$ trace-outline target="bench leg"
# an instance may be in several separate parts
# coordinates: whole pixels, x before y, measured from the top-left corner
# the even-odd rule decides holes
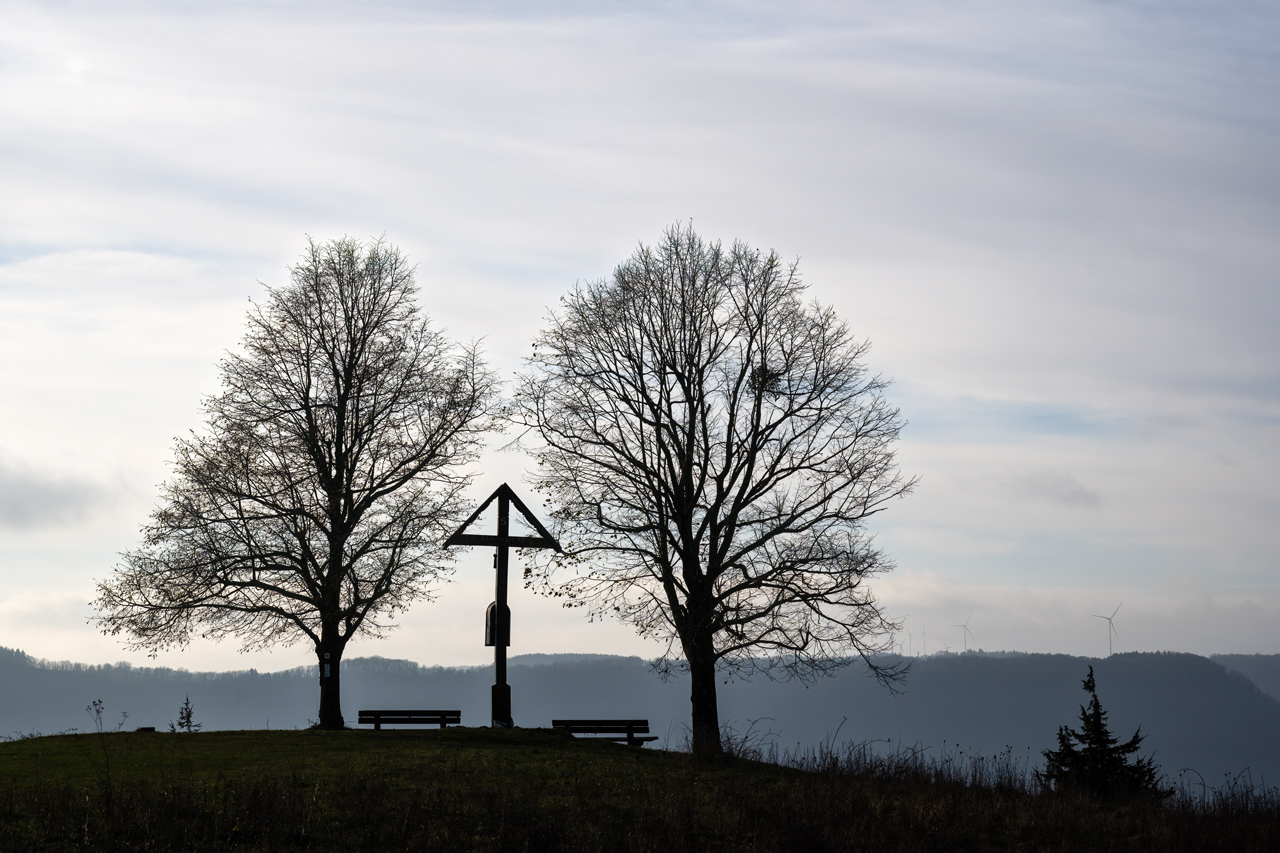
[[[380,718],[376,718],[374,722],[374,731],[380,731],[381,725]]]

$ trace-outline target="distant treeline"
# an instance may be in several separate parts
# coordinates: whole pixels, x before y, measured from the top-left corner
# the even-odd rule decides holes
[[[1280,780],[1280,655],[1220,656],[1213,659],[1179,653],[1128,653],[1095,660],[1064,655],[969,652],[915,659],[901,695],[892,695],[855,665],[809,685],[758,678],[721,685],[721,716],[739,732],[774,739],[783,749],[830,742],[877,741],[881,750],[915,747],[992,755],[1007,748],[1038,758],[1042,749],[1055,747],[1057,726],[1074,722],[1085,696],[1079,687],[1090,665],[1094,666],[1100,699],[1110,715],[1112,731],[1126,738],[1141,725],[1146,747],[1169,774],[1192,767],[1212,783],[1247,769],[1254,779]],[[197,673],[179,669],[46,662],[19,651],[0,648],[0,734],[49,733],[92,726],[84,707],[97,698],[106,704],[105,720],[113,727],[127,711],[126,728],[152,725],[166,729],[187,694],[206,729],[305,728],[316,715],[316,669],[304,667],[278,672]],[[554,717],[644,717],[668,747],[681,746],[689,717],[688,688],[680,676],[664,683],[642,659],[595,655],[532,655],[512,657],[513,716],[518,727],[546,727]],[[466,726],[488,725],[490,672],[488,667],[424,667],[412,662],[371,657],[349,659],[343,666],[343,712],[351,725],[360,707],[459,708]]]

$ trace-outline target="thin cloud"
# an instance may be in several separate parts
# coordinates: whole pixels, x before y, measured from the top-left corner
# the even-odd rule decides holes
[[[1019,473],[1010,478],[1009,485],[1012,491],[1019,496],[1070,507],[1094,508],[1100,505],[1101,499],[1098,493],[1082,485],[1072,474],[1062,471],[1046,470]]]
[[[69,526],[85,521],[106,504],[109,497],[109,491],[96,482],[34,469],[0,456],[0,528],[17,531]]]

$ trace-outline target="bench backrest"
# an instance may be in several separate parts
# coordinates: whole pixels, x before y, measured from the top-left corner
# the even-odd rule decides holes
[[[456,710],[360,710],[358,723],[363,724],[379,723],[384,725],[407,724],[460,724],[461,711]]]

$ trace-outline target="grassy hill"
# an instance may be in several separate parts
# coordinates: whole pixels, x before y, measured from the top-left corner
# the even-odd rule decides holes
[[[1280,850],[1280,825],[1274,800],[1128,805],[1032,794],[1017,767],[965,763],[859,761],[856,753],[813,755],[791,767],[738,758],[713,766],[695,766],[685,754],[574,739],[545,730],[458,729],[442,731],[284,731],[84,734],[34,738],[0,744],[0,850],[725,850],[913,850]]]

